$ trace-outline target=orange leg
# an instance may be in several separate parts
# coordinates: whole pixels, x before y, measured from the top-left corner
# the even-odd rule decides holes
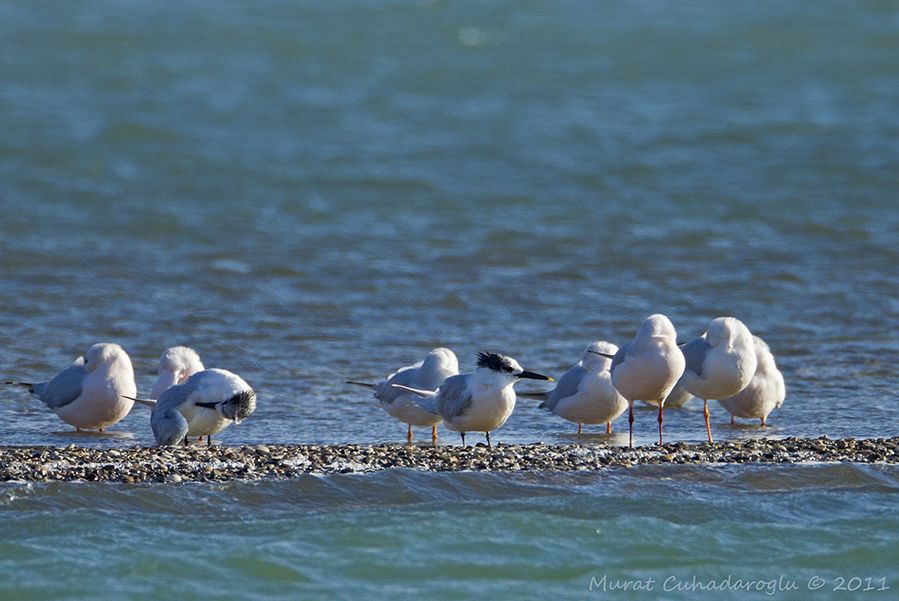
[[[612,425],[610,420],[607,424],[606,433],[609,434],[612,432]]]
[[[708,406],[708,401],[704,399],[704,410],[703,410],[706,429],[709,443],[713,443],[713,440],[710,427],[710,412]]]
[[[412,443],[413,439],[413,433],[411,425],[408,425],[407,434],[407,441],[408,443]]]
[[[436,424],[432,426],[432,433],[431,431],[432,437],[432,443],[436,446],[438,438],[437,429]]]
[[[657,417],[659,429],[659,445],[663,445],[662,431],[663,433],[663,399],[659,403],[658,419]]]
[[[632,443],[633,435],[633,426],[634,420],[633,407],[632,403],[629,407],[629,413],[628,417],[629,427],[629,447],[633,449],[633,441]]]
[[[578,434],[582,434],[582,424],[580,423],[578,423]]]
[[[766,416],[763,416],[759,419],[761,419],[761,427],[766,427]]]

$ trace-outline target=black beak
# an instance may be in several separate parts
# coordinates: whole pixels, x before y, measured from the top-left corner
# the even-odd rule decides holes
[[[599,355],[605,357],[605,358],[614,359],[615,355],[600,352],[591,350],[588,350],[588,352]]]
[[[522,379],[529,379],[549,381],[553,381],[555,380],[551,377],[533,372],[527,371],[526,370],[516,375]]]
[[[211,409],[215,409],[215,407],[219,404],[216,402],[194,402],[195,406],[207,408]]]

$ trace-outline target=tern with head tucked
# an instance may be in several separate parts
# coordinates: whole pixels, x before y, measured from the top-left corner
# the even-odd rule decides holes
[[[152,406],[151,425],[157,445],[187,444],[187,436],[207,436],[207,445],[211,445],[211,436],[220,432],[233,423],[239,423],[251,415],[256,407],[256,394],[244,380],[230,371],[212,368],[191,375],[183,384],[177,384],[166,389],[155,403],[151,401],[135,400]]]
[[[160,357],[157,379],[151,390],[151,399],[157,399],[170,387],[177,384],[182,384],[192,375],[204,370],[204,366],[197,352],[189,347],[181,346],[167,348]],[[187,411],[185,416],[188,421],[190,435],[196,436],[201,442],[203,435],[196,433],[212,429],[208,423],[211,417],[208,412],[195,412]],[[141,403],[152,406],[151,401],[137,400]],[[196,420],[198,422],[193,425],[192,420]]]
[[[708,442],[712,442],[708,401],[728,398],[743,390],[750,382],[756,370],[757,364],[756,354],[752,335],[746,326],[739,320],[733,317],[718,317],[712,321],[703,335],[689,341],[680,347],[687,362],[681,381],[686,390],[704,402],[703,410]]]
[[[451,349],[440,347],[431,350],[423,360],[414,364],[401,368],[376,384],[370,384],[354,381],[347,381],[347,383],[374,389],[374,395],[383,410],[396,419],[407,424],[407,441],[411,443],[413,439],[412,427],[431,427],[432,441],[437,442],[437,426],[443,418],[427,411],[414,402],[412,393],[393,386],[398,384],[421,390],[430,391],[436,390],[446,378],[459,373],[458,359]]]
[[[478,354],[477,367],[474,372],[451,376],[444,381],[436,391],[421,390],[397,384],[392,385],[417,395],[416,402],[428,412],[441,417],[449,430],[459,432],[464,446],[466,432],[479,431],[485,433],[488,446],[491,445],[490,432],[502,426],[511,414],[515,406],[516,396],[513,385],[521,379],[552,381],[551,377],[525,370],[515,359],[501,354],[483,352]]]
[[[197,352],[189,347],[181,346],[174,346],[165,350],[160,358],[157,379],[151,390],[150,399],[158,399],[165,390],[176,384],[182,384],[193,374],[204,370],[204,366]]]
[[[117,423],[129,413],[133,405],[131,398],[137,393],[132,363],[128,355],[120,345],[111,343],[98,343],[90,347],[85,354],[49,381],[41,383],[4,382],[25,387],[42,401],[64,421],[73,426],[79,431],[83,429],[103,431],[107,426]]]
[[[628,402],[629,446],[633,447],[633,405],[636,400],[652,401],[659,406],[658,418],[659,442],[662,445],[662,431],[664,402],[684,370],[685,361],[683,355],[677,345],[675,327],[665,315],[655,314],[645,319],[634,338],[623,346],[614,354],[610,368],[613,385]]]
[[[753,336],[753,340],[757,363],[755,373],[747,386],[736,394],[725,399],[718,399],[719,403],[731,414],[731,424],[735,423],[734,417],[753,419],[760,419],[762,428],[766,426],[766,418],[773,409],[781,407],[785,398],[785,382],[782,374],[777,368],[774,357],[767,343],[757,336]]]
[[[611,422],[622,414],[628,408],[628,403],[613,386],[610,372],[611,358],[618,350],[617,345],[604,341],[598,341],[587,346],[580,361],[571,367],[559,380],[555,388],[547,393],[519,393],[519,396],[546,399],[538,406],[564,419],[578,424],[578,434],[582,433],[582,424],[606,424],[606,432],[611,433]]]

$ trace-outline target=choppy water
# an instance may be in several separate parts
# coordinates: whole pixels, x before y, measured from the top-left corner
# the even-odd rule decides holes
[[[74,484],[0,486],[1,561],[6,575],[0,589],[5,598],[102,599],[141,598],[386,598],[646,598],[632,591],[602,590],[613,582],[652,581],[654,596],[681,598],[810,598],[809,584],[817,577],[827,582],[815,594],[852,599],[851,593],[832,590],[853,578],[872,579],[866,598],[894,599],[899,574],[895,541],[899,471],[894,467],[840,465],[775,468],[648,467],[600,474],[553,474],[419,473],[401,470],[356,476],[304,477],[295,481],[171,487]],[[720,582],[728,577],[764,583],[762,591],[727,588],[723,591],[677,590],[698,583]],[[77,554],[60,550],[60,538],[79,542]]]
[[[440,344],[455,348],[466,368],[482,348],[506,351],[534,370],[560,375],[594,338],[624,342],[649,312],[668,313],[684,338],[701,333],[711,317],[733,313],[769,342],[786,377],[789,396],[768,430],[727,427],[723,409],[712,407],[719,438],[754,436],[883,436],[896,434],[899,141],[898,10],[894,3],[662,2],[464,3],[418,2],[159,4],[121,1],[89,4],[0,2],[0,372],[24,380],[51,374],[98,340],[118,341],[132,354],[142,392],[150,389],[157,357],[169,344],[190,343],[209,364],[241,373],[259,392],[259,410],[250,420],[221,434],[222,442],[371,442],[401,440],[404,430],[343,378],[375,378]],[[348,596],[370,584],[404,595],[402,569],[380,580],[375,569],[391,551],[354,551],[356,531],[374,540],[395,532],[393,554],[409,546],[423,563],[432,545],[451,568],[428,591],[527,590],[540,597],[566,590],[590,571],[558,568],[570,560],[584,567],[608,556],[581,558],[562,540],[563,559],[533,541],[564,530],[573,505],[602,506],[604,476],[585,486],[536,481],[556,491],[536,507],[521,496],[507,506],[494,497],[523,485],[513,478],[387,474],[363,478],[377,490],[396,477],[426,488],[440,482],[489,499],[433,512],[438,494],[386,509],[370,498],[357,507],[266,509],[273,495],[304,500],[309,484],[236,486],[220,491],[192,487],[130,490],[55,486],[33,492],[29,510],[7,505],[2,523],[39,547],[52,538],[84,547],[86,565],[95,565],[112,545],[105,532],[88,533],[108,511],[117,519],[109,537],[130,541],[145,564],[118,564],[132,578],[107,582],[111,596],[145,594],[143,575],[170,568],[177,574],[204,543],[249,557],[241,540],[257,540],[272,558],[312,553],[332,570],[309,575],[291,563],[260,558],[258,595],[305,577],[312,595],[345,564]],[[814,559],[782,558],[801,572],[834,559],[851,532],[859,557],[883,558],[874,531],[896,536],[895,522],[864,517],[868,502],[895,506],[895,495],[856,496],[836,471],[832,486],[792,490],[777,510],[831,498],[824,514],[797,520],[790,543]],[[73,436],[37,404],[7,389],[0,392],[0,440],[4,444],[149,444],[146,414],[136,408],[111,437]],[[176,507],[182,496],[213,505],[261,486],[268,501],[239,516],[195,526],[175,543],[182,520],[165,513],[157,520],[133,499],[148,496]],[[571,442],[573,427],[523,402],[495,438],[508,442]],[[621,505],[646,501],[638,521],[674,533],[680,522],[660,513],[667,492],[641,478],[619,489]],[[682,565],[626,529],[633,542],[616,561],[636,573]],[[751,523],[704,532],[708,548],[756,549]],[[39,554],[6,545],[3,573],[42,599],[27,577]],[[670,439],[701,440],[701,414],[696,405],[665,420]],[[712,506],[731,506],[729,489],[684,484],[686,495],[710,494]],[[562,569],[560,580],[515,580],[524,565]],[[476,570],[474,539],[491,552],[507,544],[514,552]],[[637,442],[652,442],[654,417],[640,412]],[[100,510],[80,495],[95,490],[112,505]],[[85,515],[84,530],[58,535],[75,515]],[[214,569],[197,587],[221,585]],[[85,566],[70,565],[73,582]],[[504,545],[483,540],[492,531]]]

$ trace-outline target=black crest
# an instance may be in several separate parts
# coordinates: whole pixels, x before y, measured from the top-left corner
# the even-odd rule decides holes
[[[226,418],[239,421],[244,419],[254,412],[256,405],[256,397],[255,392],[251,389],[247,389],[236,394],[225,402],[222,407],[222,412]]]
[[[500,354],[485,352],[479,352],[477,360],[477,367],[484,367],[493,370],[493,371],[513,373],[515,369],[508,360],[508,358]]]

